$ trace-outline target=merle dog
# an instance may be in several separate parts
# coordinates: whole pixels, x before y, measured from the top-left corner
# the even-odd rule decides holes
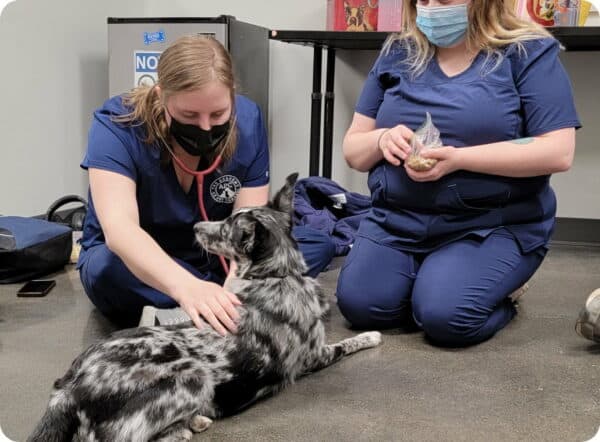
[[[237,277],[229,288],[242,300],[237,334],[222,337],[209,326],[199,329],[189,325],[137,328],[116,332],[107,339],[91,346],[75,360],[66,374],[56,382],[45,414],[30,437],[29,441],[182,441],[191,439],[192,433],[205,430],[214,419],[240,411],[260,398],[278,391],[302,375],[328,366],[344,356],[380,344],[379,332],[367,332],[331,345],[326,344],[322,319],[328,309],[326,297],[316,281],[303,275],[307,268],[291,234],[292,193],[297,174],[293,174],[268,206],[238,210],[222,222],[199,222],[195,227],[197,241],[207,250],[238,262]]]

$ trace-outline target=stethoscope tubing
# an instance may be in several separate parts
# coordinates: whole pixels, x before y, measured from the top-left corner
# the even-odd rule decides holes
[[[209,219],[205,207],[203,199],[203,190],[204,178],[211,173],[214,172],[221,163],[222,159],[221,155],[218,155],[211,165],[208,168],[201,171],[195,171],[187,167],[174,153],[169,147],[168,149],[172,158],[183,171],[195,177],[197,189],[197,197],[202,219],[205,221],[209,221]],[[227,277],[229,271],[229,267],[224,257],[219,255],[218,257]]]

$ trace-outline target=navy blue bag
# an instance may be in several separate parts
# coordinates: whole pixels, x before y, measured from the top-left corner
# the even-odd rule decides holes
[[[68,226],[35,218],[12,216],[0,216],[0,284],[19,282],[42,276],[60,269],[69,261],[72,248],[72,229]]]

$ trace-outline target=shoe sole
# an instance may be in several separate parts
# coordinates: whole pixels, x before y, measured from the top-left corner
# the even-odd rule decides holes
[[[588,297],[584,308],[580,312],[575,325],[575,330],[577,334],[585,338],[596,342],[600,342],[600,329],[598,328],[600,315],[600,288],[593,291]]]
[[[144,306],[141,317],[138,326],[143,327],[156,326],[156,308],[151,306]]]
[[[509,299],[510,299],[516,307],[519,303],[519,299],[528,291],[530,286],[529,286],[528,282],[525,282],[522,286],[509,295]]]

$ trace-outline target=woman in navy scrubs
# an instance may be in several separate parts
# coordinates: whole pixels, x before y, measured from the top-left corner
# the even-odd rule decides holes
[[[517,19],[509,8],[511,2],[495,0],[411,0],[405,5],[403,33],[390,36],[369,74],[357,104],[353,120],[344,139],[343,152],[350,167],[368,173],[373,207],[359,229],[359,234],[340,274],[337,291],[339,309],[353,326],[361,328],[397,328],[413,321],[438,345],[465,346],[482,342],[507,325],[516,313],[510,294],[523,285],[534,273],[543,260],[555,222],[556,198],[549,183],[551,173],[567,171],[572,163],[575,146],[575,129],[580,127],[567,74],[559,60],[559,43],[542,27]],[[434,125],[439,129],[443,146],[423,153],[424,157],[438,160],[430,170],[414,171],[406,162],[413,133],[425,119],[426,112],[430,112]]]
[[[200,328],[202,317],[222,334],[236,331],[238,298],[223,287],[224,280],[235,273],[235,263],[228,264],[194,245],[193,225],[202,219],[221,220],[240,207],[265,205],[268,199],[269,161],[267,137],[260,110],[253,101],[236,94],[231,57],[218,41],[209,37],[186,36],[176,41],[161,54],[158,66],[158,85],[151,87],[140,87],[125,95],[111,98],[95,112],[89,135],[87,152],[81,166],[89,171],[90,187],[90,204],[83,231],[82,246],[78,267],[86,295],[104,315],[127,326],[137,322],[143,309],[142,326],[191,320]],[[309,267],[309,272],[313,277],[330,261],[335,249],[329,238],[319,232],[304,230],[294,232]],[[204,174],[201,190],[195,181],[196,173]]]

